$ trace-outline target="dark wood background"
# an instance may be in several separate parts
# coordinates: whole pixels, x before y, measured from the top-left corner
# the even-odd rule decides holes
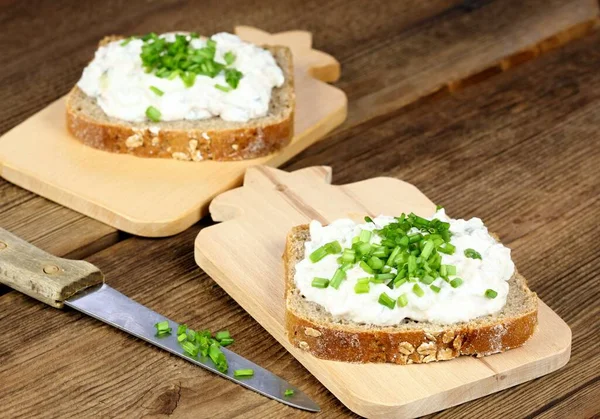
[[[596,1],[464,1],[452,0],[366,2],[358,0],[237,2],[228,0],[196,2],[177,0],[87,2],[0,0],[0,134],[5,132],[68,91],[92,55],[98,40],[107,34],[194,30],[208,34],[245,23],[273,32],[298,28],[313,31],[315,47],[338,57],[343,69],[338,86],[345,90],[350,101],[348,122],[327,137],[283,166],[287,171],[320,164],[333,166],[334,183],[347,183],[381,175],[393,176],[415,184],[435,202],[444,204],[451,215],[462,218],[478,216],[512,248],[515,262],[539,296],[567,322],[574,332],[570,364],[552,374],[431,416],[446,417],[589,417],[600,412],[599,298],[600,227],[600,33],[592,31],[585,18],[598,16]],[[240,416],[277,417],[302,413],[230,383],[74,311],[58,311],[3,287],[0,292],[0,417],[231,417]],[[0,180],[0,226],[59,256],[87,259],[105,271],[108,284],[158,312],[200,328],[229,329],[236,338],[234,350],[301,387],[321,405],[323,418],[353,415],[193,263],[193,240],[199,230],[211,224],[209,217],[178,236],[156,240],[132,237]],[[553,31],[564,33],[564,22],[580,23],[573,41],[561,34],[539,48],[515,56],[515,62],[528,61],[503,73],[511,64],[486,70],[460,83],[465,64],[490,58],[491,50],[510,49],[514,42],[538,43]],[[440,89],[440,93],[415,102],[416,98]]]

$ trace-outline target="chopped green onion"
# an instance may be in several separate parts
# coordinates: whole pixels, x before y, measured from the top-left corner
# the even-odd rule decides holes
[[[228,330],[225,330],[215,333],[215,339],[220,340],[228,338],[231,338],[230,332]]]
[[[400,246],[396,246],[390,255],[387,261],[387,265],[392,266],[397,257],[401,250]]]
[[[365,243],[369,243],[372,236],[372,232],[368,230],[361,230],[361,232],[359,236],[359,241]]]
[[[234,377],[250,377],[254,375],[254,371],[251,369],[239,369],[234,371]]]
[[[125,46],[129,44],[132,40],[136,38],[135,36],[130,36],[132,37],[129,37],[124,40],[120,43],[121,46]]]
[[[149,106],[146,110],[145,114],[148,118],[149,119],[154,122],[159,122],[162,114],[161,113],[158,109],[152,106]]]
[[[224,354],[220,349],[218,343],[214,342],[209,346],[208,354],[211,359],[217,368],[221,372],[226,372],[228,368],[227,361]]]
[[[428,275],[425,275],[424,277],[420,279],[420,282],[425,283],[423,284],[429,285],[433,283],[434,279],[434,278]]]
[[[419,285],[415,283],[413,286],[412,290],[418,297],[422,297],[424,296],[424,292]]]
[[[333,241],[324,245],[327,251],[331,254],[336,254],[342,252],[342,248],[339,242],[337,241]]]
[[[408,303],[408,296],[404,293],[398,297],[397,302],[399,307],[405,307]]]
[[[356,252],[353,250],[349,249],[345,249],[342,254],[342,261],[348,263],[354,263],[356,255]]]
[[[415,255],[413,255],[411,254],[408,259],[408,273],[411,274],[415,273],[417,268],[416,258]]]
[[[163,335],[170,334],[172,330],[169,326],[169,325],[168,321],[163,321],[155,324],[155,328],[157,329],[157,335]]]
[[[234,343],[234,339],[230,338],[226,338],[219,341],[219,342],[223,347],[228,346]]]
[[[232,89],[231,87],[225,86],[219,84],[215,84],[214,87],[217,88],[217,89],[227,93],[228,91],[229,93]]]
[[[492,299],[496,298],[497,294],[498,294],[495,290],[491,289],[487,289],[485,293],[485,296],[490,299]]]
[[[366,243],[360,242],[357,246],[357,251],[362,255],[367,255],[372,249],[372,247],[370,243]]]
[[[438,293],[440,292],[441,288],[433,284],[429,286],[431,287],[430,288],[433,292]]]
[[[286,397],[289,397],[293,395],[294,395],[294,390],[292,389],[286,389],[284,393],[285,398]]]
[[[237,88],[239,83],[243,76],[243,74],[239,71],[235,69],[229,68],[228,68],[224,70],[225,72],[225,78],[228,85],[235,89]]]
[[[378,301],[381,304],[389,308],[390,309],[394,309],[396,302],[384,292],[385,293],[380,294]]]
[[[314,263],[318,262],[329,254],[335,254],[341,252],[341,245],[336,241],[325,244],[315,250],[310,254],[309,259]]]
[[[197,356],[199,352],[199,346],[190,341],[186,341],[181,344],[181,345],[185,353],[193,357]]]
[[[384,265],[384,263],[382,260],[375,256],[372,256],[368,261],[367,263],[372,269],[377,270],[381,269]]]
[[[227,65],[231,65],[235,60],[236,59],[236,55],[231,51],[229,51],[224,54],[224,61],[225,61]]]
[[[359,265],[365,272],[370,274],[374,274],[374,270],[364,261],[360,261]]]
[[[464,251],[465,256],[468,258],[476,259],[480,259],[481,260],[482,258],[480,253],[471,248],[469,248]]]
[[[164,94],[164,92],[158,88],[154,86],[149,86],[150,90],[154,92],[155,94],[159,96],[163,96]]]
[[[447,275],[449,276],[453,276],[457,274],[457,271],[456,266],[452,265],[442,265],[446,267]]]
[[[323,278],[315,277],[311,283],[312,287],[319,288],[327,288],[329,284],[329,280],[325,278]]]
[[[185,333],[188,328],[187,325],[183,324],[181,324],[180,326],[179,324],[177,331],[177,335],[179,335]]]
[[[423,260],[427,260],[431,254],[434,249],[434,244],[432,241],[428,240],[424,242],[425,244],[422,251],[420,256]]]
[[[462,279],[457,277],[450,281],[450,285],[454,288],[457,288],[463,284],[463,280]]]
[[[439,246],[437,250],[443,253],[452,255],[453,254],[455,250],[455,246],[451,244],[448,241],[441,246]]]
[[[365,222],[370,223],[371,223],[375,224],[372,218],[368,216],[365,216],[364,218]]]
[[[180,343],[187,339],[187,336],[184,332],[183,334],[179,334],[177,337],[178,342]]]
[[[444,208],[444,207],[440,205],[436,205],[436,212]]]
[[[393,283],[394,287],[397,288],[401,286],[402,285],[407,282],[407,280],[406,278],[402,278],[396,277],[396,278]]]
[[[368,284],[372,281],[372,278],[368,277],[365,277],[357,279],[357,283],[361,283]]]
[[[369,283],[365,283],[357,282],[355,285],[354,290],[356,294],[361,294],[368,293],[370,289]]]
[[[396,275],[391,273],[383,273],[381,274],[375,274],[375,278],[379,280],[387,281],[388,280],[394,279]]]
[[[334,287],[332,288],[338,289],[343,279],[344,280],[346,276],[345,270],[341,269],[338,268],[335,272],[329,284],[329,286]]]

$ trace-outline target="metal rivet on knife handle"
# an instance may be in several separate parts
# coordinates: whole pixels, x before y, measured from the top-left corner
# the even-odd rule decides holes
[[[43,270],[46,274],[50,275],[58,273],[60,270],[60,268],[58,266],[54,265],[48,265],[44,266]]]

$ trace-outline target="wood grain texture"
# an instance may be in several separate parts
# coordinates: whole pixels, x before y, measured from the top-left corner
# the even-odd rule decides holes
[[[281,150],[264,157],[242,161],[220,162],[216,161],[184,162],[171,159],[146,159],[127,154],[108,153],[85,145],[70,135],[65,126],[65,98],[61,98],[0,138],[0,175],[9,181],[121,230],[141,236],[154,237],[173,235],[187,228],[205,215],[208,204],[214,196],[239,184],[246,168],[259,164],[278,166],[315,142],[344,121],[346,116],[346,96],[342,91],[312,76],[316,75],[332,81],[339,76],[339,64],[331,55],[311,49],[312,41],[310,33],[299,31],[285,32],[273,35],[248,27],[241,27],[239,34],[243,39],[261,45],[282,45],[290,48],[294,63],[293,74],[296,103],[294,115],[294,135],[290,144]],[[44,138],[43,142],[38,141],[41,134]]]
[[[525,64],[449,96],[439,96],[399,109],[394,96],[382,90],[396,72],[410,64],[394,45],[400,45],[412,56],[426,56],[427,50],[444,41],[454,18],[464,22],[455,26],[454,40],[478,44],[465,22],[481,27],[474,17],[493,7],[493,19],[501,21],[512,5],[522,12],[505,23],[534,22],[539,12],[550,18],[563,6],[598,7],[594,1],[476,1],[477,8],[464,7],[461,0],[376,1],[366,9],[361,0],[239,2],[228,0],[210,3],[178,0],[81,2],[66,0],[27,2],[7,0],[0,3],[0,21],[3,25],[0,76],[0,132],[6,131],[67,92],[76,81],[99,39],[108,33],[142,33],[150,30],[197,29],[200,21],[206,33],[230,29],[235,23],[258,26],[272,32],[301,27],[314,33],[315,47],[339,58],[344,71],[339,84],[351,98],[350,119],[339,132],[298,155],[285,168],[292,170],[314,165],[332,165],[338,184],[380,175],[395,176],[414,183],[436,202],[443,202],[453,216],[481,216],[507,242],[533,289],[568,323],[574,333],[571,361],[556,373],[432,415],[447,418],[476,417],[589,417],[600,412],[597,383],[600,360],[597,354],[598,284],[598,226],[582,226],[572,220],[596,218],[600,184],[597,110],[600,106],[600,38],[597,34],[535,58],[528,52],[512,58]],[[1,417],[79,416],[156,417],[249,417],[313,417],[265,399],[156,350],[73,311],[60,312],[13,291],[0,298],[0,324],[6,337],[0,346]],[[183,234],[164,240],[130,239],[89,259],[108,273],[108,283],[154,309],[174,318],[215,329],[227,326],[238,339],[233,349],[300,386],[322,406],[322,417],[348,417],[352,414],[246,313],[194,265],[190,243],[206,221]],[[89,236],[118,240],[113,229],[0,181],[0,207],[0,225],[60,256],[84,248]],[[354,108],[353,103],[368,95],[378,109]],[[402,43],[405,36],[424,43]],[[418,32],[428,29],[428,37],[418,38]],[[33,341],[40,351],[29,352]]]
[[[91,286],[102,283],[103,276],[99,269],[88,262],[75,260],[70,260],[56,257],[47,253],[5,230],[0,227],[0,283],[5,285],[56,308],[62,308],[64,300],[81,291]]]
[[[483,358],[462,357],[456,360],[419,365],[359,364],[324,361],[301,349],[302,343],[312,345],[313,339],[303,338],[304,328],[298,327],[294,345],[286,335],[285,300],[273,297],[285,295],[284,265],[281,256],[284,252],[287,234],[295,226],[305,224],[314,218],[325,224],[340,218],[352,218],[359,222],[367,215],[415,213],[425,216],[435,213],[435,205],[414,186],[393,178],[379,177],[339,186],[330,185],[331,174],[327,167],[315,166],[289,173],[276,169],[259,166],[247,171],[243,186],[215,197],[210,206],[210,214],[223,223],[201,230],[195,242],[195,258],[197,263],[263,327],[351,410],[364,417],[401,418],[422,416],[545,375],[563,366],[570,356],[571,334],[568,326],[543,303],[539,303],[539,328],[524,346],[496,355]]]

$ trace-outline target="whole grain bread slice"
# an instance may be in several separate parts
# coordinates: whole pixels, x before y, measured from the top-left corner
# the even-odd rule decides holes
[[[484,356],[521,346],[532,336],[537,324],[537,295],[527,288],[526,280],[516,272],[509,281],[509,293],[506,304],[501,313],[482,317],[468,322],[446,325],[407,320],[396,326],[379,326],[334,319],[322,306],[306,300],[295,286],[294,277],[296,264],[304,258],[305,248],[304,243],[310,239],[309,225],[301,225],[292,229],[288,236],[284,255],[286,312],[286,332],[291,343],[315,356],[323,359],[358,363],[383,362],[400,364],[423,363],[450,359],[463,355]]]
[[[246,122],[237,122],[225,121],[218,117],[202,120],[167,121],[158,123],[125,121],[106,115],[94,98],[88,96],[76,85],[68,95],[66,104],[67,112],[67,127],[71,134],[85,144],[105,151],[117,153],[127,153],[142,157],[172,158],[177,160],[198,161],[210,159],[223,161],[249,159],[264,156],[285,147],[292,140],[295,103],[292,54],[288,47],[281,46],[263,46],[269,50],[284,73],[285,81],[282,87],[273,88],[268,114],[263,117],[252,119]],[[111,36],[103,39],[100,45],[123,38],[118,36]]]

